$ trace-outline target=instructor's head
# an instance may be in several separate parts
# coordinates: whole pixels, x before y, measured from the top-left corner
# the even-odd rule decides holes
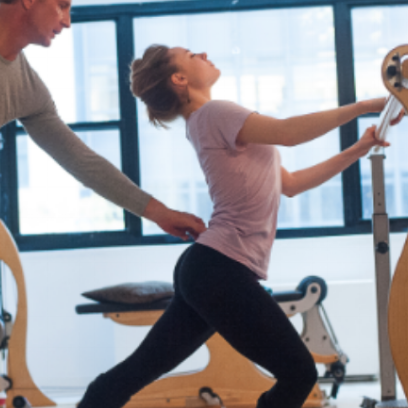
[[[0,12],[3,12],[10,16],[18,17],[19,26],[14,25],[15,34],[19,36],[24,36],[24,40],[29,44],[36,44],[44,46],[49,46],[53,38],[65,28],[69,28],[71,23],[70,16],[71,0],[0,0]]]

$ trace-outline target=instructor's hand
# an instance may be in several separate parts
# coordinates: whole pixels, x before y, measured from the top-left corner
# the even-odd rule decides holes
[[[180,238],[185,241],[191,237],[195,240],[200,234],[206,230],[206,227],[204,223],[200,218],[188,213],[172,210],[168,208],[160,202],[153,198],[149,202],[142,216],[154,222],[162,229],[166,232],[172,235]]]

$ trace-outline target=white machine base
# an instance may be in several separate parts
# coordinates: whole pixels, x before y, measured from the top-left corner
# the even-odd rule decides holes
[[[380,402],[376,404],[376,408],[406,408],[408,407],[407,400],[393,400],[389,401],[386,401]]]

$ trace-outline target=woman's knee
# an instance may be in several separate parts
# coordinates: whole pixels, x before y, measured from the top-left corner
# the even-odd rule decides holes
[[[306,389],[312,389],[318,379],[318,374],[315,363],[312,358],[308,358],[303,360],[299,361],[295,364],[289,365],[291,364],[286,365],[286,369],[282,371],[275,374],[276,380],[283,382],[291,382],[294,386],[299,387]]]
[[[317,371],[315,365],[306,364],[290,371],[276,376],[277,382],[271,389],[260,396],[256,408],[286,407],[295,408],[301,407],[308,396],[312,391],[317,381]]]
[[[298,381],[313,388],[314,384],[317,382],[318,378],[318,373],[316,367],[316,366],[313,361],[313,364],[309,364],[305,367],[304,367],[299,370],[299,374]]]

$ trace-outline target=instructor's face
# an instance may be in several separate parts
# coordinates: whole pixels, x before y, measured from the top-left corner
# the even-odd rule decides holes
[[[53,38],[65,28],[69,28],[71,23],[70,16],[71,0],[34,0],[30,9],[30,15],[29,19],[32,33],[31,37],[32,43],[48,47],[51,43]]]

